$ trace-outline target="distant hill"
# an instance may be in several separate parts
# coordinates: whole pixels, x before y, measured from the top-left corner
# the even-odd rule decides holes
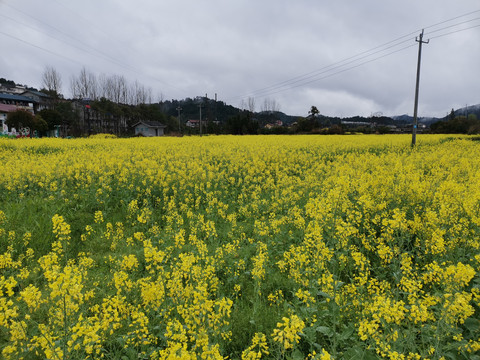
[[[454,110],[455,116],[462,116],[460,115],[467,116],[473,114],[477,116],[478,119],[480,119],[480,104],[476,104],[478,105],[473,105],[464,107],[460,109]],[[444,119],[447,117],[443,118]]]
[[[242,113],[242,110],[234,106],[202,96],[198,96],[194,98],[188,98],[181,100],[175,100],[163,101],[158,105],[160,110],[168,116],[176,118],[180,110],[181,117],[184,122],[190,119],[198,119],[201,111],[202,115],[202,119],[213,121],[220,123],[226,123],[228,119]],[[341,118],[324,115],[319,115],[315,118],[319,125],[324,126],[330,126],[334,124],[349,123],[375,123],[384,126],[392,125],[399,126],[405,126],[413,123],[413,117],[405,114],[390,117],[380,116],[365,117],[357,116],[346,118]],[[289,115],[279,111],[263,111],[252,114],[253,119],[259,123],[262,127],[267,124],[281,121],[284,126],[288,126],[299,121],[302,117]],[[467,116],[473,114],[480,120],[480,104],[460,108],[453,111],[455,116]],[[419,117],[418,122],[429,126],[439,121],[445,121],[452,117],[450,113],[444,117]],[[0,78],[0,85],[5,88],[18,86],[22,86],[29,90],[37,90],[26,85],[20,85],[11,80]]]
[[[406,114],[402,115],[396,116],[391,117],[396,121],[400,121],[406,123],[412,124],[413,122],[413,116],[412,116]],[[440,118],[432,117],[418,117],[418,122],[422,124],[429,125],[436,122],[440,120]]]
[[[472,114],[476,115],[479,120],[480,118],[480,104],[468,106],[454,110],[454,116],[467,116]],[[439,121],[443,121],[447,120],[450,116],[450,114],[444,117],[419,117],[418,122],[426,125],[430,125],[434,123]],[[406,115],[393,116],[392,119],[403,122],[412,123],[413,121],[413,116]]]

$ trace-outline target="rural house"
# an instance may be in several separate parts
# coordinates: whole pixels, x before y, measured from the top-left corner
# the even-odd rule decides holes
[[[16,105],[14,105],[4,104],[0,103],[0,134],[7,134],[8,132],[8,127],[6,124],[7,114],[10,112],[16,111],[17,109]]]
[[[50,96],[44,93],[38,91],[32,90],[28,90],[20,94],[23,96],[32,99],[35,113],[44,109],[49,108],[51,101],[52,100]]]
[[[133,125],[135,130],[135,135],[145,136],[149,137],[158,136],[163,136],[164,134],[164,130],[166,126],[159,122],[153,121],[141,121]]]
[[[0,104],[11,105],[12,105],[16,106],[17,110],[25,110],[31,112],[33,115],[34,111],[34,107],[35,101],[32,99],[28,97],[17,95],[8,94],[4,93],[0,93]]]

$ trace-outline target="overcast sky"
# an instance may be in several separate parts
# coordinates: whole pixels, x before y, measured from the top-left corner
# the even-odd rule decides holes
[[[111,0],[0,0],[0,77],[38,88],[42,87],[42,75],[46,66],[54,67],[62,77],[62,93],[70,97],[70,77],[78,75],[83,67],[96,75],[123,75],[130,82],[137,81],[151,89],[155,99],[181,99],[205,94],[238,107],[250,97],[255,99],[257,112],[266,99],[275,100],[283,113],[305,116],[313,104],[322,114],[342,117],[358,115],[368,116],[379,111],[388,116],[413,113],[418,46],[415,39],[425,27],[424,41],[430,39],[430,44],[423,45],[419,105],[419,116],[445,116],[451,109],[480,103],[480,0],[345,0],[341,1],[313,0],[139,0],[135,1]]]

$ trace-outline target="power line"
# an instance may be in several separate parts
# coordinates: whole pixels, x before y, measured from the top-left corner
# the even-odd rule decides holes
[[[32,27],[12,18],[1,14],[5,17],[11,20],[33,29],[68,45],[88,54],[119,66],[132,72],[142,76],[146,76],[142,71],[119,60],[102,51],[95,48],[73,36],[21,10],[9,4],[4,4],[22,14],[46,26],[54,31],[59,33],[85,46],[87,49],[83,49],[48,33]],[[45,51],[57,56],[59,56],[65,59],[74,61],[75,63],[79,63],[79,62],[49,50],[35,45],[27,41],[3,32],[1,33],[5,35],[29,45]],[[181,89],[158,78],[152,76],[148,76],[149,78],[157,81],[174,89],[181,90]],[[90,49],[94,51],[94,52],[87,50]]]
[[[19,41],[28,45],[36,48],[46,52],[65,59],[79,64],[82,65],[81,63],[76,60],[73,59],[60,54],[47,49],[31,43],[29,42],[2,31],[0,31],[0,33],[15,40]]]
[[[442,34],[435,36],[429,38],[431,39],[440,38],[445,36],[457,33],[468,30],[475,28],[480,27],[480,23],[479,25],[476,25],[462,29],[461,29],[454,31],[443,34]]]
[[[434,33],[447,29],[461,25],[465,24],[478,20],[480,20],[480,17],[479,17],[472,19],[458,23],[451,25],[438,29],[430,31],[429,33]]]
[[[313,79],[309,81],[299,84],[283,89],[272,92],[260,97],[272,95],[303,86],[323,80],[339,74],[359,67],[369,63],[373,62],[391,55],[403,51],[416,45],[412,44],[388,53],[366,61],[360,63],[344,69],[328,74],[320,78]]]
[[[35,31],[44,33],[45,35],[61,42],[67,45],[76,49],[87,53],[91,55],[108,61],[112,61],[121,66],[125,66],[123,64],[107,54],[96,50],[84,42],[78,41],[79,43],[84,45],[88,48],[92,49],[102,55],[101,56],[92,52],[87,49],[78,46],[70,42],[67,42],[59,37],[47,33],[37,28],[25,23],[3,14],[0,14],[3,17],[13,22],[15,22],[31,29]],[[61,32],[62,35],[66,33]],[[72,37],[72,39],[76,39]],[[27,43],[29,42],[24,41]]]
[[[428,29],[442,24],[450,22],[457,19],[471,15],[475,13],[479,13],[480,11],[480,10],[477,10],[473,11],[466,13],[465,14],[454,17],[435,24],[430,25],[424,28],[424,29]]]
[[[128,46],[126,44],[105,31],[94,22],[83,16],[82,16],[81,12],[79,12],[73,9],[65,4],[64,1],[54,0],[52,0],[76,17],[81,19],[85,22],[89,24],[89,26],[96,28],[99,32],[103,33],[108,39],[117,42],[120,46],[124,47]]]
[[[40,19],[29,14],[14,6],[9,4],[4,4],[13,9],[23,15],[28,17],[49,28],[55,32],[59,33],[68,38],[77,42],[90,49],[103,55],[104,56],[109,57],[109,55],[102,52],[92,47],[88,44],[77,38],[50,24],[45,22]],[[83,51],[88,52],[92,55],[92,53],[86,50],[78,48],[70,43],[65,42],[65,41],[43,31],[37,28],[36,29],[30,25],[23,23],[18,20],[6,16],[2,14],[5,17],[11,20],[35,30],[43,33],[58,40]]]
[[[263,88],[258,89],[246,94],[232,97],[226,100],[228,101],[244,99],[248,97],[264,97],[286,91],[315,82],[319,81],[332,76],[355,68],[411,47],[411,45],[392,52],[344,69],[328,74],[331,71],[338,69],[350,64],[354,64],[359,61],[400,45],[411,40],[410,36],[418,32],[416,31],[397,38],[355,55],[315,70]],[[475,10],[431,25],[425,28],[433,28],[476,13],[480,12],[480,10]],[[430,31],[437,32],[450,28],[472,22],[480,19],[479,17]],[[478,25],[441,35],[430,38],[436,38],[473,28],[480,26]],[[329,74],[320,78],[319,75]],[[399,41],[406,38],[408,40]]]
[[[400,40],[415,34],[415,33],[408,34],[375,47],[371,49],[349,57],[318,69],[302,75],[300,75],[273,85],[253,91],[247,94],[230,98],[229,100],[236,99],[240,99],[248,97],[257,96],[264,97],[263,93],[270,94],[271,90],[276,90],[284,87],[288,89],[285,90],[291,89],[293,84],[301,83],[305,81],[307,84],[313,82],[312,79],[320,75],[322,75],[331,71],[367,58],[410,41],[411,41],[411,38],[398,42]],[[326,78],[327,77],[323,77],[314,81]],[[274,91],[275,94],[281,91]],[[384,47],[389,44],[391,46]],[[294,88],[299,86],[293,86]],[[344,71],[339,71],[339,73]],[[380,58],[385,56],[381,56]],[[367,61],[366,63],[371,61]]]

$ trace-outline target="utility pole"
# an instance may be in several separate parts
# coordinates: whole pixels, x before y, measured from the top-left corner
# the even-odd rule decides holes
[[[202,108],[203,104],[200,104],[198,105],[199,109],[199,131],[201,137],[202,134]]]
[[[182,109],[179,105],[176,109],[178,112],[178,121],[179,129],[179,133],[181,133],[181,122],[180,117]]]
[[[216,125],[218,120],[217,119],[217,93],[215,93],[215,106],[214,110],[215,114],[214,116],[215,124]]]
[[[414,110],[414,114],[412,134],[412,146],[416,146],[416,135],[418,124],[417,112],[418,108],[419,83],[420,79],[420,73],[421,57],[422,45],[423,43],[428,44],[430,40],[424,41],[423,40],[424,29],[422,29],[422,31],[419,35],[419,37],[415,39],[419,43],[418,58],[417,68],[416,83],[415,97]]]

